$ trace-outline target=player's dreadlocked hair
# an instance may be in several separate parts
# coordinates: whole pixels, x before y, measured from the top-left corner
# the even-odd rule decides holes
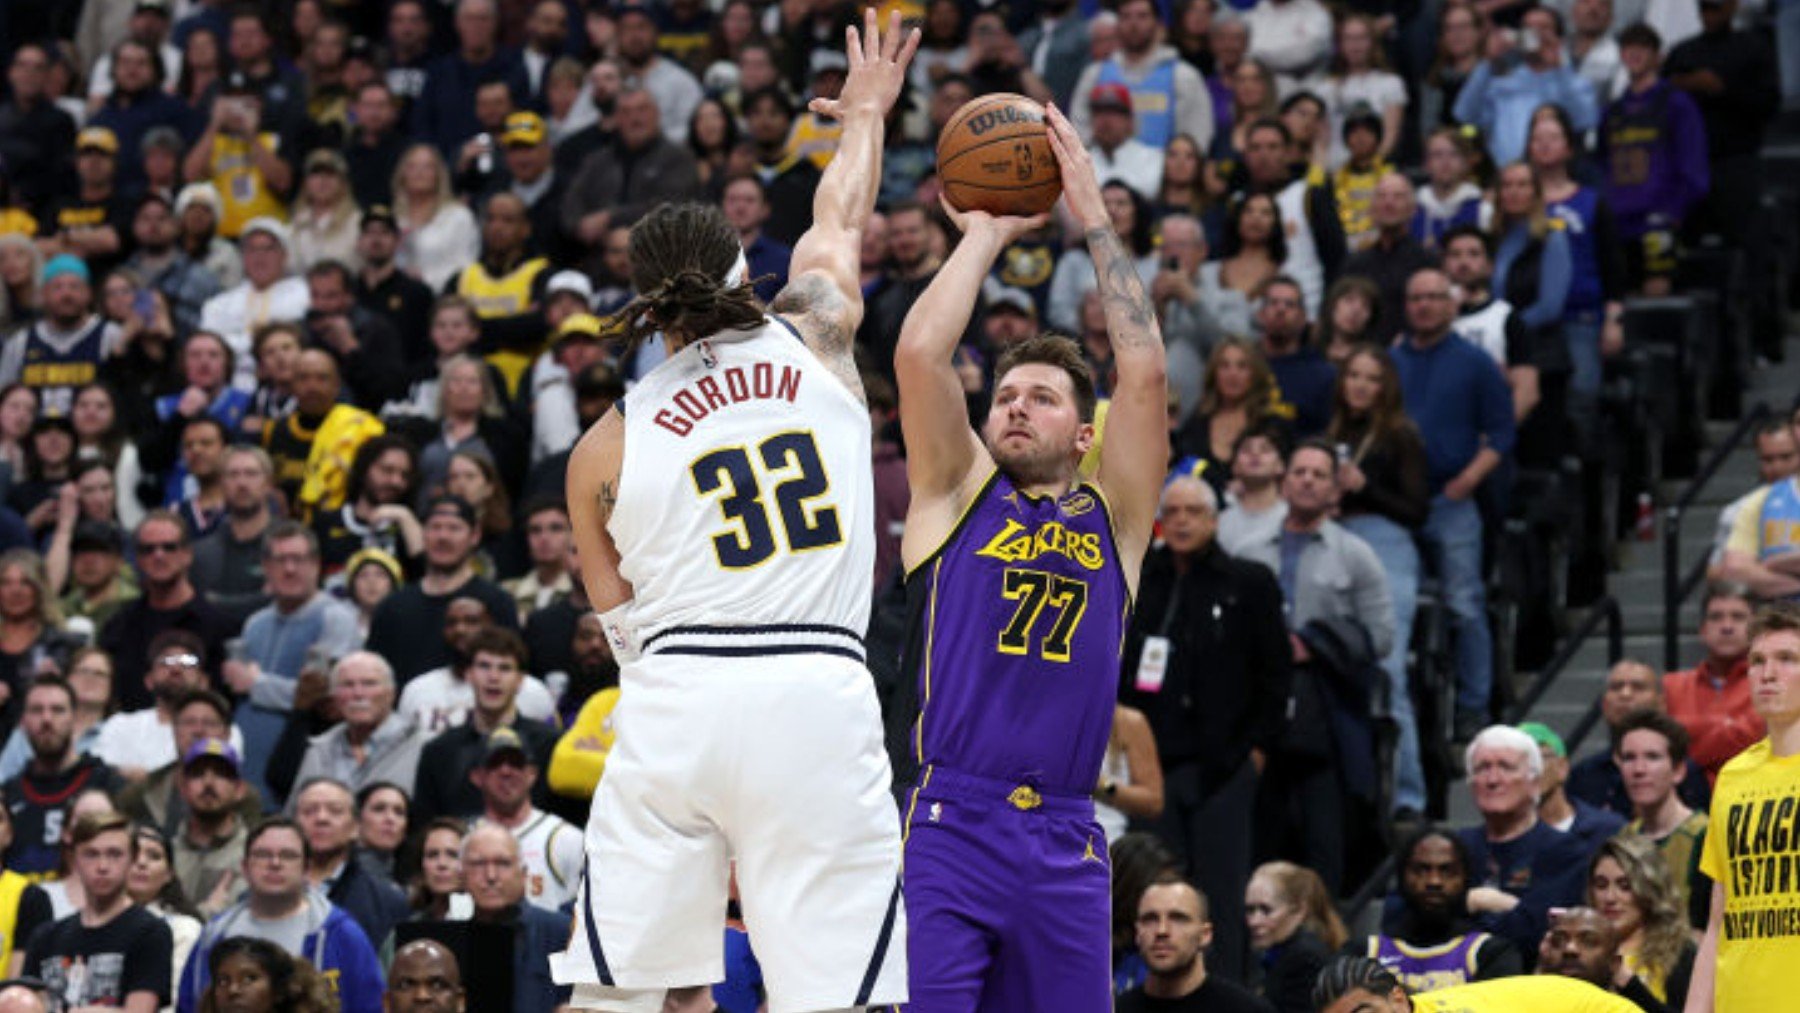
[[[661,204],[631,229],[629,244],[632,286],[639,294],[608,321],[624,335],[628,351],[659,331],[699,339],[724,330],[752,327],[762,322],[765,309],[754,293],[751,278],[745,277],[729,287],[724,280],[732,270],[742,249],[738,234],[717,206],[693,203]]]
[[[1312,1006],[1316,1009],[1323,1009],[1355,990],[1361,990],[1385,999],[1396,988],[1405,989],[1401,981],[1389,970],[1373,959],[1362,957],[1343,956],[1333,960],[1322,969],[1315,981],[1311,995]]]

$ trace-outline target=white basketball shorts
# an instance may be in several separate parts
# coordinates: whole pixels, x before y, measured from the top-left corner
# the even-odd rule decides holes
[[[577,1005],[603,1009],[642,1008],[593,1000],[714,983],[723,978],[723,944],[730,861],[735,860],[742,913],[774,1013],[792,1013],[904,1002],[906,925],[899,889],[901,838],[873,681],[860,661],[822,653],[715,657],[657,653],[634,660],[622,672],[622,697],[614,715],[618,736],[597,790],[585,835],[586,862],[569,948],[551,959],[556,982],[577,985]]]

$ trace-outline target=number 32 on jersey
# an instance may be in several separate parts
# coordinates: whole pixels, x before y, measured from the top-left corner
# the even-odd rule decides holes
[[[843,540],[837,508],[821,501],[831,488],[811,431],[788,431],[771,436],[753,447],[735,446],[716,448],[694,461],[689,468],[696,492],[703,498],[714,498],[727,527],[711,539],[719,565],[728,570],[750,569],[771,559],[779,549],[771,514],[779,520],[787,552],[802,552],[839,545]],[[774,501],[773,512],[764,496]]]

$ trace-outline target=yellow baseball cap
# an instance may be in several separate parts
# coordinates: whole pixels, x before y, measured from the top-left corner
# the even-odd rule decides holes
[[[80,131],[77,137],[76,148],[78,152],[96,150],[111,155],[116,155],[120,147],[117,136],[112,129],[102,126],[90,126]]]
[[[536,146],[545,140],[547,133],[545,122],[542,117],[533,112],[526,111],[511,114],[506,118],[501,137],[502,143],[507,146]]]

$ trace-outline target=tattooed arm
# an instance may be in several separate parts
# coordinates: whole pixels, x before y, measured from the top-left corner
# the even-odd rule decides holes
[[[816,98],[809,105],[814,113],[840,121],[842,131],[837,151],[816,188],[812,224],[796,243],[788,271],[792,280],[771,305],[772,311],[792,317],[810,347],[830,364],[847,359],[863,310],[860,277],[861,232],[873,209],[881,175],[886,116],[905,80],[907,66],[920,41],[917,29],[901,32],[899,13],[892,14],[886,33],[879,30],[876,12],[867,10],[863,30],[847,29],[848,76],[836,100]]]
[[[1051,145],[1059,161],[1067,204],[1085,230],[1088,251],[1094,263],[1117,374],[1101,438],[1099,481],[1111,504],[1118,543],[1129,584],[1135,589],[1139,565],[1149,544],[1169,455],[1166,364],[1163,341],[1153,308],[1131,256],[1113,230],[1103,202],[1091,159],[1070,122],[1053,106],[1048,111]]]
[[[595,611],[604,612],[632,598],[633,590],[618,571],[620,556],[606,527],[617,503],[624,445],[624,421],[616,409],[610,411],[584,435],[571,453],[567,473],[566,492],[572,532],[578,551],[582,580]]]

